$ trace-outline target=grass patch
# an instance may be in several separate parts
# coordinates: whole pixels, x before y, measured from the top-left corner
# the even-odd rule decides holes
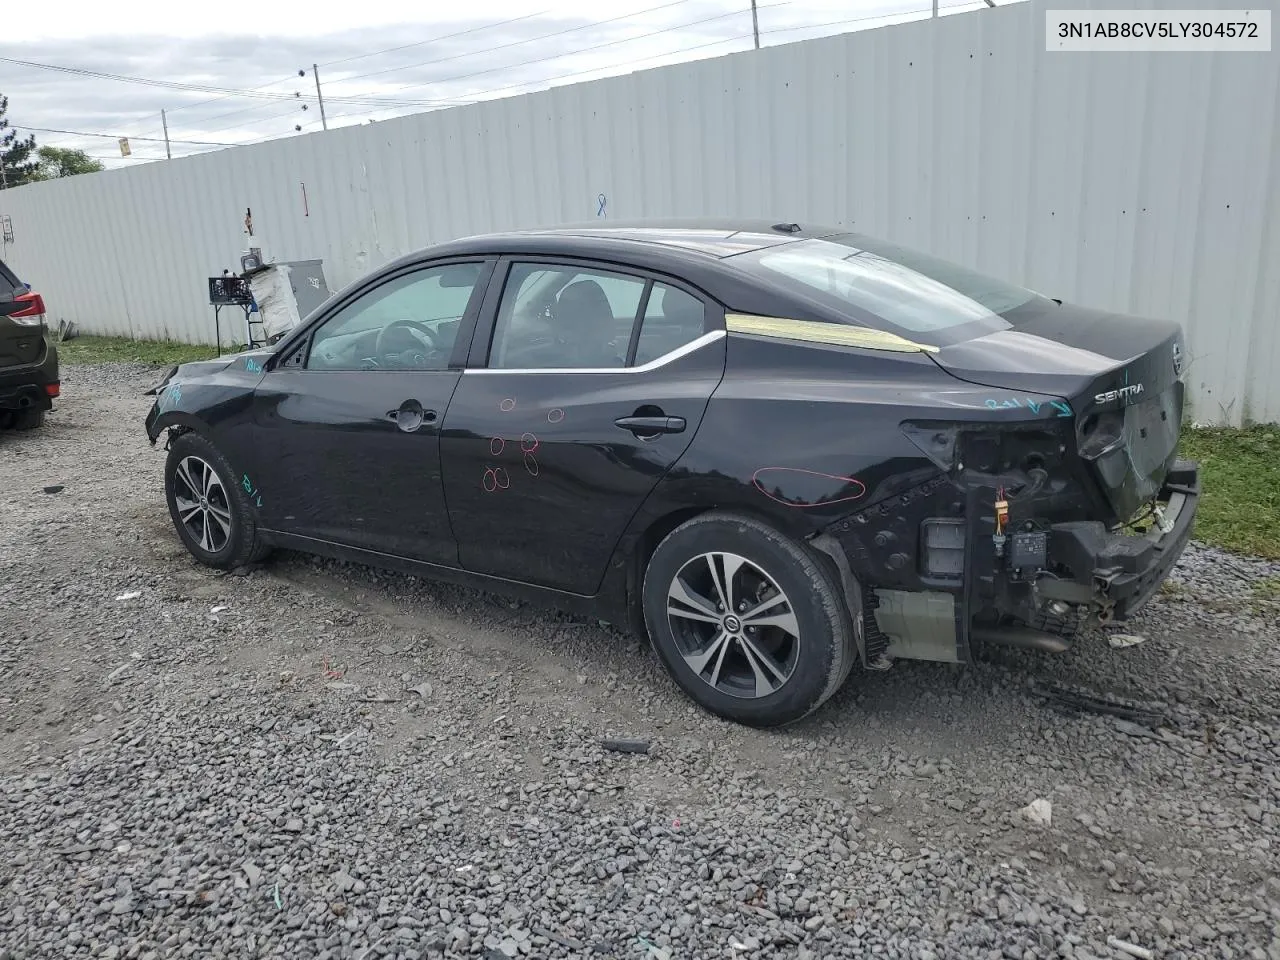
[[[1280,601],[1280,577],[1272,577],[1258,581],[1253,585],[1252,592],[1257,599],[1268,601]]]
[[[1195,536],[1201,540],[1235,552],[1280,560],[1280,426],[1256,426],[1242,429],[1210,428],[1186,428],[1182,434],[1180,455],[1200,462],[1203,493],[1197,516]]]
[[[194,345],[164,340],[137,340],[121,337],[83,336],[58,344],[60,363],[71,364],[137,363],[159,366],[169,366],[189,361],[209,359],[219,353],[212,345]]]

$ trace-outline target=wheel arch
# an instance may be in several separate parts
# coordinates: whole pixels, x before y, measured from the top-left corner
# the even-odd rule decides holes
[[[153,446],[164,432],[176,428],[178,432],[195,432],[212,441],[212,432],[209,424],[199,417],[189,412],[178,410],[171,410],[159,415],[148,429],[149,440]]]
[[[633,534],[634,542],[623,558],[625,566],[625,602],[627,623],[636,636],[646,639],[647,633],[643,610],[643,577],[653,553],[665,537],[685,523],[697,517],[716,512],[741,515],[766,525],[807,548],[818,563],[826,567],[843,589],[838,599],[852,626],[859,657],[864,657],[863,632],[861,628],[862,598],[861,589],[838,545],[830,536],[818,534],[798,535],[793,525],[779,523],[777,513],[756,503],[736,502],[676,506],[650,518]]]

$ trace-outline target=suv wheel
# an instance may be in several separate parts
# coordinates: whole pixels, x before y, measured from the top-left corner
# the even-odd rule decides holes
[[[668,535],[656,549],[644,574],[643,603],[646,625],[652,642],[669,673],[694,700],[714,714],[753,726],[766,727],[787,724],[810,714],[836,692],[848,674],[854,654],[852,626],[841,602],[838,581],[809,549],[750,517],[714,512],[691,519]]]
[[[253,508],[223,456],[207,439],[196,433],[184,433],[175,439],[169,449],[165,470],[165,494],[172,520],[182,541],[192,555],[203,564],[220,569],[233,569],[261,559],[266,550],[259,542]]]
[[[13,429],[20,431],[37,429],[43,425],[46,411],[42,409],[28,409],[14,414],[13,421]]]

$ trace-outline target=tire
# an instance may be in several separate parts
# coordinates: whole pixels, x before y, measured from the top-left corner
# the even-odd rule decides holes
[[[13,421],[13,428],[18,431],[24,431],[38,429],[43,425],[46,411],[42,409],[28,409],[14,414]]]
[[[255,510],[226,460],[212,443],[198,433],[186,432],[177,437],[170,446],[165,467],[165,496],[176,531],[189,552],[202,564],[218,569],[230,570],[256,562],[266,555],[268,548],[261,543],[257,530]],[[206,471],[212,471],[211,480]]]
[[[645,569],[642,598],[646,626],[653,646],[670,675],[697,703],[718,716],[755,727],[772,727],[794,722],[813,712],[835,693],[847,677],[855,655],[852,624],[840,598],[839,581],[809,549],[754,518],[717,511],[697,516],[671,532],[656,548]],[[716,583],[724,584],[726,571],[734,572],[729,591],[735,610],[729,618],[713,608],[724,597]],[[751,609],[772,622],[749,628]]]

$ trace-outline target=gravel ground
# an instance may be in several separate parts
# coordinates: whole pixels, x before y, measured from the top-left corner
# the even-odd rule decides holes
[[[318,957],[955,958],[1125,957],[1111,937],[1165,956],[1280,959],[1280,606],[1253,593],[1251,582],[1280,568],[1195,546],[1141,620],[1128,626],[1147,642],[1115,650],[1099,635],[1062,656],[995,650],[972,668],[902,662],[886,673],[857,674],[819,714],[785,731],[757,732],[720,722],[691,706],[641,645],[598,624],[456,588],[287,553],[241,578],[198,568],[178,543],[161,498],[162,452],[148,448],[141,426],[155,372],[137,367],[70,368],[46,430],[0,436],[0,958]],[[1153,726],[1069,708],[1036,692],[1047,681],[1160,705],[1167,719]],[[611,754],[599,745],[610,734],[651,739],[649,755]],[[1048,825],[1018,812],[1039,798],[1052,804]]]

